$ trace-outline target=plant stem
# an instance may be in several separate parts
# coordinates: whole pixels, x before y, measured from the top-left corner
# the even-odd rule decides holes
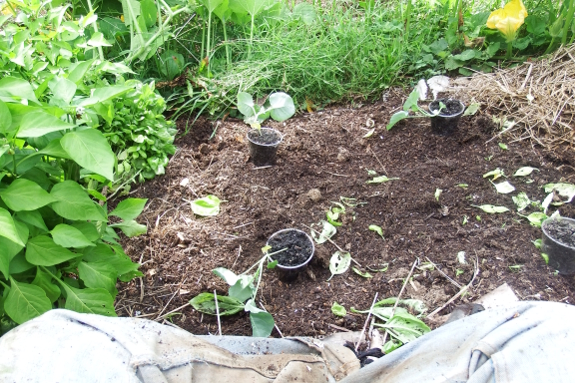
[[[512,42],[507,42],[507,46],[506,59],[509,60],[511,59],[512,55]]]
[[[105,60],[103,52],[103,48],[100,46],[97,47],[100,60],[103,61]],[[90,12],[93,12],[93,8],[91,0],[87,0],[87,2],[89,9]],[[93,28],[96,33],[99,32],[98,27],[96,22],[93,23]]]
[[[571,28],[571,24],[572,24],[575,11],[575,0],[571,0],[570,3],[567,13],[566,20],[563,28],[563,32],[562,39],[561,41],[562,45],[566,45],[567,39],[567,35],[569,31]]]

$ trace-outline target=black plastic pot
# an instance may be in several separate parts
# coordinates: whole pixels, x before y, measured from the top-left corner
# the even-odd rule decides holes
[[[296,229],[291,228],[278,231],[271,235],[268,240],[266,245],[271,247],[268,252],[273,260],[278,260],[277,268],[279,275],[279,279],[284,282],[291,282],[295,280],[301,271],[303,271],[312,258],[315,250],[314,243],[311,237],[306,232]]]
[[[248,132],[247,137],[249,144],[250,156],[253,162],[257,166],[263,166],[275,164],[277,149],[283,138],[282,134],[278,131],[271,128],[263,127],[259,129],[253,129]]]
[[[542,251],[548,255],[548,263],[550,267],[558,271],[563,275],[575,275],[575,220],[569,218],[561,217],[559,218],[551,218],[544,221],[541,227],[543,233],[542,244]]]
[[[430,103],[428,107],[430,112],[433,113],[437,112],[440,108],[440,102],[445,104],[445,108],[440,111],[439,115],[431,117],[431,124],[432,132],[441,135],[447,136],[453,134],[457,128],[460,119],[465,109],[464,105],[460,100],[444,99],[439,99]]]

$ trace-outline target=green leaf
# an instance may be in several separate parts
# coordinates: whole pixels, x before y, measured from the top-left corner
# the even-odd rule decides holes
[[[503,213],[509,211],[509,209],[505,207],[501,206],[497,206],[488,204],[483,204],[485,205],[470,205],[472,206],[480,209],[487,213],[491,214],[498,213]]]
[[[101,32],[94,32],[91,37],[87,44],[92,47],[108,47],[113,45],[111,44],[106,40]]]
[[[5,279],[8,280],[10,273],[10,264],[13,258],[22,250],[24,246],[18,244],[4,237],[0,237],[0,271],[4,276]],[[28,240],[29,231],[26,225],[18,221],[14,221],[20,239],[24,242]]]
[[[508,146],[504,143],[498,143],[499,147],[503,150],[508,150]]]
[[[148,199],[128,198],[120,202],[117,206],[113,211],[108,214],[111,216],[116,216],[120,218],[125,221],[133,220],[139,216],[143,210]]]
[[[252,328],[252,336],[257,337],[268,337],[273,330],[274,326],[274,320],[271,314],[266,311],[259,309],[255,304],[254,299],[251,299],[246,302],[245,311],[250,311],[250,320]]]
[[[77,229],[85,236],[85,237],[88,241],[93,242],[97,241],[100,237],[100,232],[99,234],[98,230],[95,225],[89,222],[84,222],[78,221],[80,222],[75,222],[70,225]]]
[[[107,221],[105,216],[101,207],[92,201],[85,190],[76,182],[68,180],[54,185],[50,193],[57,201],[50,206],[57,214],[66,219],[86,221],[90,220],[95,221]]]
[[[341,305],[336,302],[334,302],[331,307],[331,310],[334,315],[341,317],[345,317],[346,314],[347,316],[347,311],[344,306]]]
[[[49,237],[45,235],[40,235],[30,239],[27,244],[25,256],[27,261],[33,265],[50,266],[64,262],[79,256],[79,254],[74,253],[63,247],[57,244]]]
[[[532,242],[537,249],[541,249],[542,245],[542,242],[541,238],[539,238],[533,241]]]
[[[549,256],[545,253],[541,253],[541,255],[547,265],[549,262]]]
[[[383,183],[394,180],[399,180],[399,178],[395,177],[388,178],[387,176],[377,176],[379,177],[375,177],[371,180],[366,181],[366,184],[378,184]]]
[[[400,312],[396,312],[392,318],[385,325],[375,324],[376,326],[388,329],[392,329],[393,331],[392,335],[403,343],[407,343],[414,340],[423,335],[431,331],[429,327],[425,323],[408,313]],[[394,332],[396,336],[393,335]]]
[[[21,246],[25,246],[25,240],[20,239],[19,233],[12,217],[9,211],[4,209],[0,207],[0,236],[4,237],[13,242]]]
[[[349,269],[351,262],[351,253],[347,252],[336,251],[332,256],[330,260],[329,269],[331,273],[330,279],[335,275],[341,274],[345,272]]]
[[[53,139],[48,143],[49,144],[37,153],[57,158],[68,159],[72,159],[69,155],[62,147],[60,142],[61,138]]]
[[[262,11],[270,2],[269,0],[238,0],[230,2],[230,6],[235,12],[238,10],[242,10],[248,13],[254,17]]]
[[[140,2],[141,10],[141,14],[146,24],[147,28],[150,28],[156,24],[157,18],[157,11],[158,9],[154,0],[142,0]]]
[[[81,248],[89,246],[95,246],[95,244],[88,240],[81,231],[74,227],[66,224],[57,224],[50,232],[54,242],[58,245],[68,248],[72,247],[77,248]]]
[[[418,101],[420,96],[419,91],[416,87],[410,94],[406,100],[403,105],[403,111],[408,112],[417,110]]]
[[[90,106],[108,101],[108,100],[117,98],[134,88],[130,86],[116,85],[106,87],[93,89],[91,98],[86,99],[82,100],[80,105],[85,107]]]
[[[21,120],[20,127],[16,135],[19,138],[27,138],[40,137],[52,132],[65,130],[74,128],[74,125],[66,122],[50,114],[43,111],[34,111],[23,116]]]
[[[39,105],[41,104],[36,97],[33,89],[29,82],[19,78],[11,77],[5,77],[0,80],[0,97],[10,97],[16,100],[26,100],[31,101]]]
[[[464,61],[468,61],[475,58],[475,50],[469,49],[468,49],[459,54],[453,56],[453,59],[458,60]]]
[[[52,283],[52,276],[48,273],[44,271],[41,267],[37,267],[36,276],[32,282],[32,284],[37,286],[43,289],[46,294],[48,298],[52,303],[56,301],[61,295],[61,291],[58,286]]]
[[[386,355],[402,346],[404,344],[396,339],[391,339],[391,340],[387,342],[383,345],[382,350]]]
[[[208,196],[201,198],[195,200],[191,202],[191,208],[194,214],[201,216],[214,216],[218,214],[220,209],[220,202],[219,198],[213,195],[208,195]]]
[[[117,274],[115,268],[104,260],[103,261],[93,262],[79,262],[78,267],[79,277],[87,287],[96,288],[104,288],[114,296],[115,296],[117,292],[115,287]]]
[[[537,227],[541,227],[541,224],[548,218],[549,218],[545,213],[541,212],[535,212],[526,216],[519,214],[520,215],[528,220],[532,226]]]
[[[133,237],[147,233],[147,225],[140,224],[133,220],[125,221],[115,224],[110,225],[110,227],[120,229],[125,235],[129,237]]]
[[[55,81],[49,83],[49,86],[52,91],[54,98],[60,99],[67,105],[69,105],[76,93],[77,86],[74,82],[69,80],[65,78],[60,78],[59,80]]]
[[[499,168],[495,168],[497,169],[491,171],[484,174],[483,173],[483,178],[491,177],[492,175],[492,181],[494,181],[500,177],[503,176],[505,176],[503,171]]]
[[[354,266],[353,265],[352,269],[355,273],[363,277],[364,278],[373,278],[373,275],[368,272],[363,272],[358,268]]]
[[[567,198],[569,199],[563,202],[568,203],[572,201],[575,196],[575,185],[571,184],[563,183],[551,183],[543,186],[546,193],[552,193],[550,192],[555,191],[560,195]]]
[[[523,210],[530,205],[532,201],[529,198],[525,192],[520,192],[517,196],[513,196],[512,199],[515,204],[516,204],[518,212]]]
[[[83,79],[85,75],[93,64],[94,60],[90,60],[86,61],[76,62],[75,65],[70,67],[70,72],[67,79],[79,85]]]
[[[65,308],[74,311],[81,313],[88,313],[114,317],[117,316],[114,307],[114,299],[108,291],[102,288],[92,288],[78,289],[64,283],[62,284],[66,297]]]
[[[291,117],[295,114],[295,106],[292,98],[287,94],[283,92],[277,92],[269,95],[268,101],[272,109],[270,113],[271,118],[279,122],[285,121]]]
[[[478,111],[481,104],[477,103],[478,102],[473,102],[467,107],[463,114],[463,117],[473,115],[475,115],[477,111]]]
[[[60,144],[73,160],[86,169],[103,176],[112,181],[114,177],[114,168],[115,156],[111,149],[110,145],[102,133],[94,129],[89,129],[85,130],[69,132],[60,140]]]
[[[6,105],[1,99],[0,102],[0,133],[6,136],[9,130],[12,123],[12,117],[10,111]]]
[[[15,180],[4,190],[0,192],[0,195],[2,199],[11,210],[16,211],[34,211],[55,201],[53,197],[36,183],[28,180],[20,178]]]
[[[239,92],[237,96],[237,107],[240,112],[241,113],[246,117],[250,117],[254,115],[255,114],[254,109],[254,103],[251,95],[245,92]]]
[[[39,316],[52,308],[52,305],[43,289],[37,286],[29,284],[16,282],[11,276],[10,278],[10,290],[4,304],[4,308],[9,317],[17,323],[21,324],[29,320]]]
[[[526,166],[518,169],[513,175],[515,177],[520,177],[529,176],[532,172],[536,170],[539,171],[537,168],[529,167],[530,166]]]
[[[211,315],[216,315],[216,311],[214,294],[210,293],[201,293],[189,302],[195,310]],[[224,296],[216,295],[218,303],[219,314],[222,316],[232,315],[244,310],[244,304],[237,299]]]
[[[386,128],[388,130],[392,129],[394,125],[398,123],[400,121],[409,117],[409,112],[407,111],[400,111],[395,113],[391,116],[390,121],[387,125]]]

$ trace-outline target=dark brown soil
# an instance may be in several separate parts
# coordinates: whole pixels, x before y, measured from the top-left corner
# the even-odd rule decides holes
[[[464,108],[459,101],[455,100],[447,99],[442,99],[431,102],[429,106],[429,109],[432,113],[437,111],[440,107],[440,103],[442,103],[446,106],[442,109],[441,108],[439,115],[448,117],[456,115],[462,112]]]
[[[545,226],[546,231],[550,237],[551,237],[562,244],[571,247],[575,247],[575,223],[571,221],[557,219],[553,219],[546,223]]]
[[[541,237],[541,232],[518,214],[510,197],[524,190],[533,201],[545,198],[541,185],[552,182],[575,182],[575,172],[572,163],[573,149],[566,150],[563,155],[551,155],[527,142],[506,142],[508,151],[500,148],[488,116],[463,117],[455,134],[446,138],[431,133],[428,119],[406,119],[390,131],[384,130],[391,114],[400,109],[407,95],[388,93],[384,103],[335,106],[311,114],[303,113],[283,123],[269,123],[285,135],[279,148],[276,167],[256,168],[249,160],[246,138],[247,126],[238,120],[212,122],[201,118],[187,135],[177,140],[178,151],[171,160],[165,175],[138,187],[131,196],[150,198],[140,221],[148,224],[149,234],[123,241],[128,255],[142,263],[143,278],[119,286],[118,314],[152,319],[168,317],[174,324],[196,334],[217,333],[217,318],[198,313],[186,303],[199,292],[227,293],[227,285],[210,271],[216,267],[226,267],[239,274],[259,260],[268,237],[277,230],[293,227],[308,231],[308,226],[325,218],[327,210],[342,197],[356,198],[357,206],[347,208],[333,241],[339,248],[350,252],[363,271],[387,263],[390,268],[367,279],[350,270],[329,280],[328,262],[337,249],[333,243],[318,244],[313,260],[293,284],[281,283],[273,269],[264,271],[256,302],[264,306],[273,316],[283,335],[321,335],[344,329],[361,330],[366,317],[350,313],[343,319],[330,313],[334,300],[348,308],[368,309],[377,292],[380,299],[397,296],[415,260],[419,263],[401,298],[420,298],[431,311],[442,306],[459,290],[436,270],[427,268],[430,261],[462,286],[471,280],[476,259],[480,272],[469,292],[454,303],[472,302],[506,281],[520,299],[575,302],[575,279],[561,276],[547,266],[532,241]],[[211,194],[223,200],[219,216],[207,218],[194,217],[188,201]],[[245,312],[221,320],[223,334],[251,335],[250,320]],[[500,167],[517,190],[507,195],[498,194],[492,184],[481,175]],[[471,205],[505,205],[511,212],[490,215]],[[510,176],[521,166],[532,166],[541,170],[523,178]],[[374,176],[367,171],[400,179],[378,184],[367,184]],[[575,217],[575,209],[570,203],[560,208],[562,216]],[[384,238],[367,228],[374,224],[382,227]],[[457,254],[464,250],[467,263],[458,263]],[[372,128],[376,129],[371,138],[362,138]],[[215,138],[207,140],[215,129]]]
[[[269,253],[274,255],[269,256],[274,260],[277,260],[279,265],[290,267],[299,266],[306,262],[313,253],[314,249],[313,243],[310,243],[310,239],[304,232],[297,230],[290,230],[286,231],[281,231],[275,234],[267,241],[267,245],[271,246]]]

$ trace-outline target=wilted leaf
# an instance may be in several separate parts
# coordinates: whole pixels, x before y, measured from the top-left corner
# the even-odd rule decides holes
[[[501,206],[498,206],[487,204],[483,205],[470,205],[472,206],[480,209],[487,213],[491,214],[498,213],[503,213],[509,211],[509,209],[505,207]]]
[[[314,240],[319,244],[321,244],[327,241],[336,234],[337,230],[332,224],[324,220],[323,219],[320,223],[322,226],[322,230],[318,236],[317,231],[313,230],[312,229],[311,234]]]
[[[354,266],[352,269],[355,273],[365,278],[373,278],[373,274],[372,276],[369,272],[363,272],[358,268]]]
[[[531,201],[525,192],[520,192],[517,196],[513,196],[512,199],[515,204],[516,204],[518,212],[523,210],[530,205]]]
[[[478,110],[479,110],[480,104],[481,103],[473,102],[475,103],[471,103],[466,109],[463,114],[463,116],[475,115]]]
[[[483,173],[483,178],[491,177],[491,176],[493,177],[492,180],[493,181],[497,179],[502,176],[504,176],[504,172],[500,168],[496,168],[496,169],[491,171],[484,174]]]
[[[366,181],[367,184],[378,184],[394,180],[399,180],[399,178],[395,177],[389,178],[386,176],[377,176],[379,177],[375,177],[371,180]]]
[[[529,221],[531,225],[537,227],[541,227],[542,222],[548,218],[548,217],[545,213],[539,212],[535,212],[533,213],[532,213],[527,216],[521,215],[521,216],[525,218]]]
[[[344,306],[341,305],[336,302],[334,302],[331,308],[332,313],[337,316],[344,317],[347,313],[347,311]]]
[[[191,208],[194,214],[201,216],[214,216],[218,214],[220,209],[219,207],[221,202],[219,198],[212,195],[208,195],[208,196],[201,198],[195,200],[191,202]]]
[[[530,175],[534,170],[540,171],[536,168],[525,166],[527,167],[522,167],[517,170],[513,175],[515,177],[522,177]]]
[[[332,278],[335,275],[341,274],[345,272],[349,269],[351,262],[351,253],[347,252],[336,251],[332,256],[330,260],[329,269],[332,274],[328,280]]]
[[[383,232],[382,228],[379,226],[373,224],[368,227],[369,229],[370,230],[376,232],[378,234],[384,239]]]
[[[504,181],[504,182],[497,184],[493,184],[495,187],[498,193],[503,194],[508,194],[514,191],[515,189],[516,188],[507,181]]]
[[[563,202],[568,203],[572,201],[575,196],[575,185],[571,184],[563,183],[551,183],[543,186],[546,193],[552,193],[550,192],[555,191],[560,195],[567,198],[569,199]]]

